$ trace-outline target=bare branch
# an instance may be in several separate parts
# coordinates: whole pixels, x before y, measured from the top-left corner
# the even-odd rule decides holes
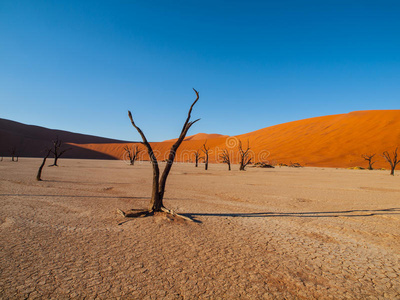
[[[160,173],[158,165],[158,162],[154,154],[153,150],[151,146],[148,142],[147,139],[141,129],[137,126],[136,125],[133,119],[132,115],[130,111],[128,111],[128,115],[130,119],[132,124],[141,136],[143,141],[143,143],[146,147],[148,151],[148,154],[152,163],[153,169],[153,179],[152,196],[150,204],[150,210],[154,210],[155,209],[159,210],[163,205],[162,202],[162,197],[160,200],[159,189],[159,177]]]
[[[220,157],[222,160],[222,162],[227,164],[228,166],[228,170],[231,171],[231,166],[230,155],[227,149],[225,148],[220,156]]]
[[[178,148],[184,139],[190,127],[200,119],[190,122],[191,113],[194,105],[195,105],[199,98],[199,93],[194,89],[196,96],[196,100],[192,104],[189,110],[187,118],[184,124],[180,135],[178,139],[172,146],[170,150],[168,158],[167,163],[163,172],[161,178],[157,160],[155,156],[152,148],[150,144],[145,136],[143,132],[135,123],[132,116],[132,112],[128,111],[128,115],[133,127],[136,129],[141,136],[144,144],[147,149],[149,156],[153,166],[153,178],[152,197],[150,202],[150,206],[148,212],[161,211],[164,209],[163,202],[163,198],[165,190],[166,181],[170,171]]]
[[[398,160],[398,148],[396,148],[393,152],[393,157],[390,155],[388,151],[384,151],[382,155],[387,162],[389,163],[391,167],[391,171],[390,175],[394,175],[394,172],[396,167],[399,162],[400,164],[400,160]]]
[[[203,157],[200,156],[200,149],[199,149],[194,153],[195,157],[195,167],[198,167],[198,164],[199,160],[203,158]]]
[[[58,136],[57,136],[55,140],[52,141],[53,145],[53,147],[51,151],[52,154],[53,152],[54,158],[54,162],[52,166],[58,166],[57,163],[58,159],[67,151],[72,150],[72,148],[68,148],[63,150],[60,150],[63,144],[62,140],[60,140]]]
[[[164,170],[160,180],[159,191],[160,197],[163,198],[167,178],[172,167],[173,162],[178,148],[181,144],[186,136],[187,133],[190,127],[195,123],[201,119],[198,119],[192,122],[190,122],[191,113],[194,106],[197,102],[199,98],[199,93],[194,89],[192,90],[194,90],[196,94],[196,98],[189,109],[188,116],[184,124],[183,128],[179,137],[177,141],[172,145],[167,161],[167,163]]]
[[[244,151],[241,140],[239,140],[238,149],[239,149],[240,159],[240,170],[245,171],[245,167],[249,164],[251,163],[251,159],[252,159],[249,154],[250,147],[249,146],[249,139],[247,142],[247,147]]]
[[[367,161],[368,161],[369,165],[369,170],[373,170],[373,164],[377,161],[372,161],[374,156],[377,154],[375,153],[373,154],[362,154],[361,157]]]
[[[45,164],[46,160],[49,156],[51,152],[51,148],[46,150],[46,153],[43,159],[42,163],[39,168],[38,171],[36,178],[37,181],[41,181],[42,180],[41,177],[42,170]]]
[[[209,156],[209,150],[210,148],[206,146],[207,141],[207,139],[203,145],[202,153],[203,152],[205,154],[204,158],[205,166],[205,170],[208,170]]]

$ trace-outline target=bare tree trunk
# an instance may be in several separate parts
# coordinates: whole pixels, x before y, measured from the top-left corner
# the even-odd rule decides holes
[[[391,171],[390,175],[394,176],[395,168],[394,166],[391,167]]]
[[[250,149],[249,144],[249,140],[248,143],[247,148],[245,151],[242,147],[242,143],[239,139],[239,145],[238,145],[240,157],[240,169],[241,171],[245,171],[245,167],[249,164],[251,163],[251,158],[249,155],[249,151]]]
[[[195,153],[195,167],[198,167],[198,164],[199,160],[203,157],[200,157],[200,150],[197,150]]]
[[[133,148],[133,155],[132,159],[133,158],[131,162],[131,165],[134,165],[135,161],[139,158],[140,151],[141,152],[143,151],[140,149],[135,145]]]
[[[154,154],[153,150],[150,144],[147,140],[143,132],[134,122],[132,115],[130,111],[128,111],[128,115],[130,119],[132,124],[142,137],[143,143],[147,149],[152,164],[153,170],[153,175],[152,196],[149,205],[148,211],[142,212],[138,214],[146,214],[159,211],[163,211],[175,215],[180,216],[165,208],[163,204],[163,200],[167,178],[172,167],[177,150],[180,145],[184,139],[190,127],[200,119],[190,121],[191,114],[193,107],[199,99],[199,93],[195,90],[196,95],[196,99],[191,106],[189,110],[188,115],[183,127],[180,135],[178,139],[171,148],[165,168],[160,179],[160,173],[157,159]],[[137,216],[137,213],[131,215],[123,212],[119,210],[123,215],[127,217],[132,216]]]
[[[382,156],[384,157],[386,161],[390,164],[391,167],[391,171],[390,175],[394,176],[395,169],[398,163],[400,163],[400,160],[398,160],[398,152],[397,154],[398,148],[397,148],[393,151],[393,155],[391,156],[388,151],[383,152]]]
[[[14,163],[16,154],[17,151],[15,146],[11,147],[10,151],[11,153],[12,160]]]
[[[127,144],[124,148],[125,152],[127,153],[130,164],[130,165],[134,165],[134,161],[132,152],[128,145]]]
[[[152,191],[152,195],[149,206],[149,211],[160,211],[161,207],[163,207],[163,199],[164,198],[160,197],[159,190],[159,179],[160,173],[158,165],[158,162],[155,157],[151,149],[151,154],[149,151],[149,155],[151,155],[152,167],[153,165],[153,178]]]
[[[140,149],[135,145],[132,146],[132,148],[128,148],[130,147],[127,145],[123,147],[125,148],[124,149],[127,154],[131,165],[133,166],[135,162],[138,158],[139,157],[139,153],[143,151]]]
[[[46,154],[44,158],[43,159],[42,163],[39,168],[38,171],[36,178],[37,181],[41,181],[42,180],[41,177],[42,170],[45,164],[46,160],[50,154],[51,153],[51,149],[49,149]]]
[[[225,162],[228,166],[228,170],[231,171],[231,166],[230,155],[227,149],[224,149],[222,154],[220,156],[222,159],[224,164]]]
[[[58,159],[67,151],[72,149],[70,148],[60,151],[61,147],[63,144],[64,143],[60,140],[59,139],[57,135],[56,140],[53,140],[53,147],[52,152],[54,155],[54,162],[52,166],[58,166],[57,163]]]
[[[368,161],[369,166],[368,168],[369,170],[373,170],[373,166],[372,168],[373,164],[377,161],[372,161],[373,157],[377,154],[364,154],[360,156],[365,159],[367,161]]]
[[[209,149],[211,148],[207,147],[206,148],[207,139],[203,145],[203,149],[202,150],[205,155],[204,159],[205,165],[205,170],[208,170],[209,154]]]

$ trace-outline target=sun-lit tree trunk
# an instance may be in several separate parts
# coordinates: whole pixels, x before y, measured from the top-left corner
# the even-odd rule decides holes
[[[390,175],[394,176],[395,169],[398,163],[400,163],[400,160],[398,160],[398,152],[397,154],[398,148],[396,148],[394,152],[393,150],[393,155],[391,156],[388,151],[383,152],[383,155],[382,155],[385,159],[390,165],[391,167],[391,171]]]
[[[160,172],[158,163],[157,159],[154,154],[153,150],[150,144],[145,136],[143,132],[134,122],[132,115],[130,111],[128,111],[128,115],[133,126],[137,130],[141,136],[143,143],[147,150],[152,164],[153,170],[153,177],[152,194],[150,202],[148,211],[140,212],[141,214],[145,213],[146,214],[159,211],[162,211],[176,215],[178,215],[169,210],[164,207],[163,202],[164,195],[167,178],[169,174],[173,164],[177,150],[186,136],[187,133],[191,126],[199,120],[191,121],[190,120],[193,107],[199,99],[199,93],[194,89],[196,95],[196,99],[191,106],[189,110],[187,118],[184,124],[179,137],[175,143],[171,147],[164,171],[160,178]],[[132,216],[136,216],[136,214],[129,214],[123,213],[126,217]]]

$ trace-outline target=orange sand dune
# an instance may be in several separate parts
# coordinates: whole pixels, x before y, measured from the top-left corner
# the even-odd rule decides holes
[[[367,166],[367,164],[360,156],[364,153],[376,153],[377,163],[373,166],[388,168],[388,165],[381,156],[383,151],[391,151],[400,145],[400,110],[375,110],[373,111],[359,111],[346,114],[332,115],[301,120],[264,128],[250,133],[232,137],[221,136],[214,138],[204,135],[207,139],[207,145],[210,149],[210,162],[220,162],[219,156],[224,148],[232,153],[234,162],[238,161],[237,145],[240,139],[246,147],[248,139],[254,161],[260,161],[280,163],[298,162],[304,166],[339,167]],[[184,141],[177,153],[176,160],[181,162],[194,161],[193,152],[201,148],[206,139],[200,139],[201,135],[197,135]],[[85,144],[80,147],[107,154],[119,159],[123,158],[123,144]],[[173,140],[152,144],[159,160],[166,159]],[[141,158],[148,159],[147,155],[143,152]]]
[[[230,137],[227,135],[215,134],[199,133],[194,135],[188,136],[183,140],[185,141],[204,140],[208,140],[212,139],[226,137],[224,138]],[[174,142],[178,139],[176,138],[177,139],[166,140],[162,142]]]
[[[202,148],[206,140],[209,148],[210,162],[219,162],[222,149],[227,149],[231,153],[233,162],[238,162],[238,154],[237,147],[240,139],[246,147],[249,140],[253,162],[287,163],[296,162],[306,166],[333,167],[350,167],[359,166],[366,167],[367,163],[360,157],[362,153],[376,153],[376,168],[388,168],[388,165],[381,156],[383,151],[393,151],[400,143],[400,110],[375,110],[373,111],[360,111],[343,114],[312,118],[276,125],[238,136],[229,137],[223,135],[202,133],[187,137],[180,147],[176,156],[176,161],[185,162],[194,160],[194,151]],[[52,130],[36,126],[26,125],[8,120],[0,119],[0,125],[1,151],[4,156],[8,155],[10,145],[16,145],[20,152],[20,156],[42,156],[43,147],[58,135],[75,150],[66,153],[65,157],[78,158],[103,158],[124,159],[124,152],[123,147],[131,142],[118,141],[103,138]],[[151,143],[158,159],[163,160],[167,158],[171,146],[175,140]],[[148,154],[144,151],[140,154],[140,159],[148,159]]]
[[[400,110],[376,110],[372,111],[360,111],[343,114],[308,119],[277,125],[239,136],[243,140],[249,139],[255,153],[265,149],[271,152],[270,158],[285,162],[292,161],[297,161],[304,165],[338,167],[366,166],[365,161],[359,156],[364,153],[376,153],[377,162],[375,167],[387,167],[387,163],[380,156],[384,150],[393,150],[400,145]]]

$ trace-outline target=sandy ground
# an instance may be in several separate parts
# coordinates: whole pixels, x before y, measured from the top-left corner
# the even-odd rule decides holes
[[[196,223],[169,219],[163,215],[134,219],[119,225],[124,219],[116,213],[116,209],[145,208],[149,200],[151,184],[151,164],[144,162],[132,167],[121,161],[77,160],[60,159],[60,167],[45,167],[42,182],[35,182],[35,175],[41,160],[21,158],[19,162],[0,161],[0,299],[66,299],[70,298],[79,299],[267,299],[367,299],[400,299],[400,176],[389,176],[388,171],[377,171],[309,168],[294,169],[285,167],[273,169],[248,168],[247,172],[227,171],[225,165],[210,165],[209,171],[186,164],[174,164],[167,186],[165,206],[196,219]]]

